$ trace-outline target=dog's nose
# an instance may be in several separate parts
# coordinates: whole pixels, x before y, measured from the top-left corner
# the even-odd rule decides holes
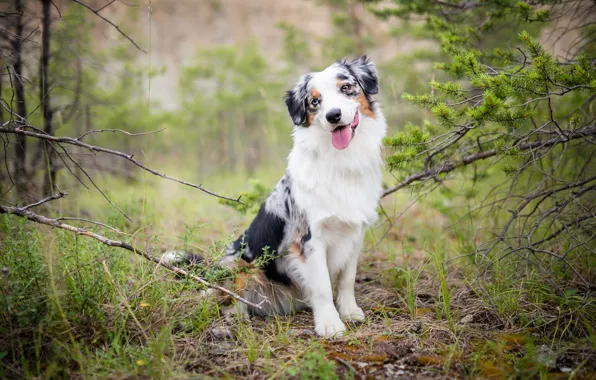
[[[339,122],[341,118],[341,110],[338,108],[332,108],[326,115],[326,119],[327,119],[329,123],[335,124]]]

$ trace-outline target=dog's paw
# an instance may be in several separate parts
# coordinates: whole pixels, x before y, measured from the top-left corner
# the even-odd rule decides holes
[[[344,308],[340,307],[339,312],[342,320],[348,322],[361,322],[365,320],[365,315],[362,309],[356,305],[352,305],[354,306]]]
[[[315,324],[315,331],[319,336],[329,338],[342,336],[346,328],[342,321],[338,318],[335,320],[329,320],[321,322]]]

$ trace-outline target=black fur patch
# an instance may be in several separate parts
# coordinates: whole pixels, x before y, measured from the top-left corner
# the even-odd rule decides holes
[[[269,280],[277,282],[285,285],[289,287],[292,283],[291,279],[284,273],[280,272],[277,267],[275,260],[272,260],[267,263],[263,269],[265,275]]]
[[[312,237],[310,228],[308,228],[308,230],[307,234],[302,237],[301,240],[301,244],[304,246],[305,243],[309,241]]]
[[[270,213],[265,210],[265,205],[263,204],[255,218],[249,227],[245,232],[234,244],[234,249],[238,251],[242,248],[249,248],[247,249],[242,249],[242,258],[249,263],[261,256],[265,247],[269,247],[268,252],[271,253],[275,251],[277,256],[277,251],[284,237],[285,221],[277,215]],[[243,242],[246,247],[241,247]]]
[[[284,98],[288,111],[295,126],[302,126],[306,120],[306,110],[307,88],[309,82],[312,77],[312,74],[306,74],[301,79],[293,90],[287,91]]]
[[[337,63],[346,68],[353,77],[357,80],[359,84],[365,92],[367,96],[377,94],[379,90],[377,74],[374,66],[366,56],[361,57],[348,62],[349,61],[344,60]]]

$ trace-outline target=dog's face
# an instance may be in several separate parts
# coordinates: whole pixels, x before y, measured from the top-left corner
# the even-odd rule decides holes
[[[358,134],[358,127],[362,118],[375,118],[371,96],[378,93],[378,80],[374,65],[365,57],[361,57],[352,61],[343,61],[334,63],[323,71],[303,75],[293,90],[287,91],[285,101],[294,124],[298,128],[320,128],[329,133],[329,138],[332,145],[339,150],[347,148],[352,140]]]

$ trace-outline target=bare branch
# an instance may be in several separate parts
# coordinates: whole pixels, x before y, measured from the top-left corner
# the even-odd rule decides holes
[[[89,10],[103,20],[114,27],[118,32],[132,43],[137,49],[146,54],[148,52],[142,48],[130,37],[125,33],[115,24],[111,21],[100,14],[98,10],[95,10],[88,5],[79,0],[71,0],[74,2],[79,4],[83,6]],[[103,8],[99,9],[102,10]]]
[[[128,234],[104,223],[99,222],[92,220],[84,218],[74,217],[61,217],[54,219],[57,221],[69,220],[74,221],[80,221],[84,222],[101,226],[119,234],[128,235],[130,234]]]
[[[133,245],[122,241],[112,240],[106,237],[90,231],[63,223],[56,219],[51,219],[22,208],[5,206],[0,205],[0,214],[9,214],[16,215],[37,223],[73,232],[73,233],[91,238],[111,247],[118,247],[127,250],[143,257],[146,259],[179,275],[196,281],[209,288],[217,290],[222,292],[245,304],[258,309],[263,309],[260,305],[253,303],[221,286],[211,283],[176,266],[170,264],[150,254],[139,249]]]
[[[155,175],[202,191],[218,198],[228,200],[233,202],[244,203],[238,198],[232,198],[220,195],[204,188],[201,184],[197,185],[170,176],[159,172],[147,166],[133,157],[134,155],[127,154],[122,152],[89,144],[72,137],[60,137],[52,136],[41,133],[27,131],[21,128],[17,128],[15,129],[0,127],[0,133],[14,134],[20,136],[28,136],[51,141],[53,142],[69,144],[87,149],[92,152],[100,152],[121,157],[133,163],[137,166]]]
[[[25,211],[29,209],[30,208],[36,207],[42,204],[61,198],[69,194],[61,192],[60,192],[58,193],[50,196],[39,201],[19,208],[21,210]]]
[[[125,134],[129,136],[141,136],[145,135],[156,134],[165,130],[168,127],[164,127],[164,128],[154,131],[137,133],[132,133],[119,129],[112,129],[92,130],[85,133],[81,136],[77,138],[77,140],[81,140],[86,136],[93,133],[97,133],[108,132],[117,133],[117,132]]]

